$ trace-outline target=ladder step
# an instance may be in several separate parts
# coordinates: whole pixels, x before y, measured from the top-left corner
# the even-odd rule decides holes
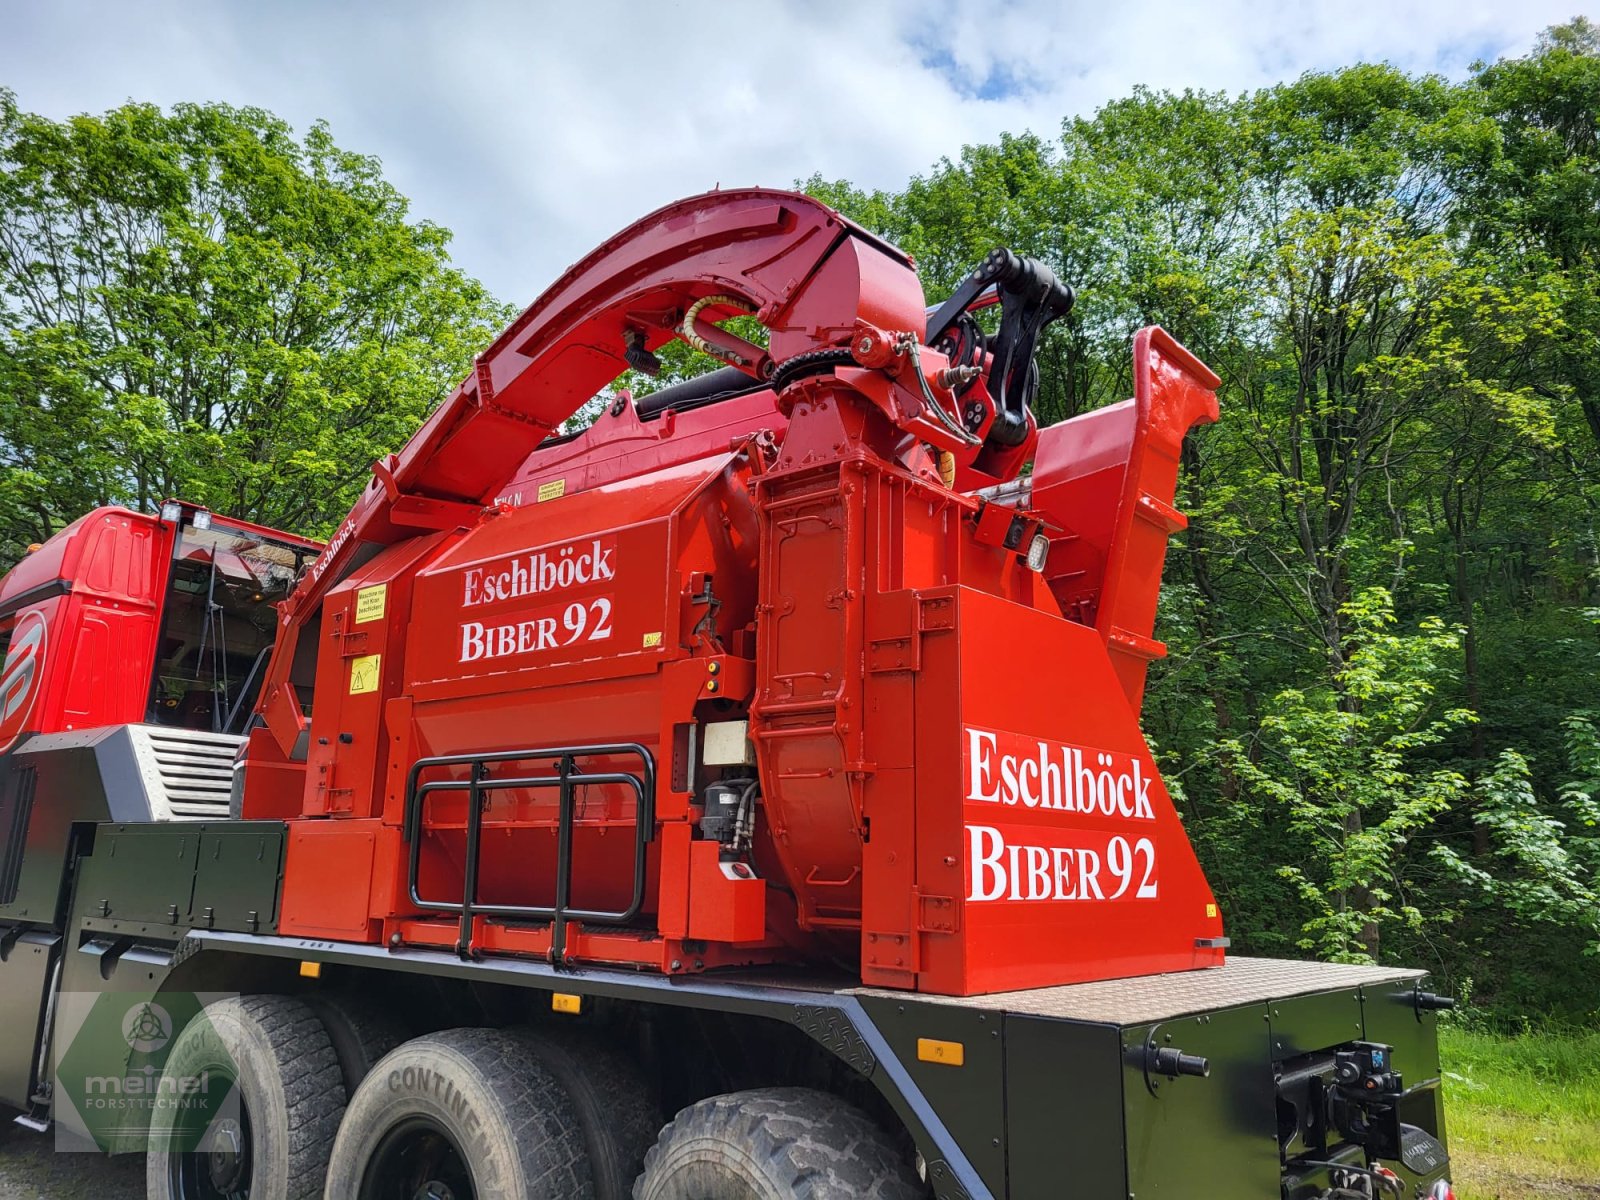
[[[1165,644],[1152,638],[1145,637],[1119,627],[1113,627],[1106,637],[1113,650],[1120,651],[1146,661],[1156,660],[1165,657],[1167,650]]]
[[[1179,532],[1187,528],[1188,520],[1185,514],[1153,495],[1141,492],[1138,497],[1135,511],[1138,516],[1162,529],[1169,535]]]

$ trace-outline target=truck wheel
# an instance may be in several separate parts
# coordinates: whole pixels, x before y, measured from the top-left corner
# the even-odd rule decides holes
[[[147,1194],[150,1200],[310,1200],[322,1197],[328,1161],[346,1098],[336,1057],[323,1024],[307,1005],[292,997],[263,995],[227,999],[210,1005],[177,1037],[163,1074],[177,1081],[208,1076],[208,1094],[220,1079],[233,1085],[235,1104],[213,1117],[204,1131],[179,1124],[179,1111],[166,1105],[155,1111],[147,1161]]]
[[[509,1032],[490,1029],[455,1029],[407,1041],[381,1060],[354,1093],[336,1139],[328,1172],[327,1195],[342,1200],[413,1200],[414,1196],[456,1200],[577,1200],[594,1196],[580,1125],[570,1100],[554,1076],[541,1065],[526,1041]]]
[[[568,1093],[580,1123],[591,1172],[595,1200],[628,1200],[648,1150],[654,1144],[665,1122],[653,1089],[627,1057],[601,1039],[580,1030],[550,1032],[522,1028],[515,1031]]]
[[[886,1134],[862,1112],[828,1093],[796,1088],[770,1088],[728,1094],[701,1101],[680,1111],[648,1154],[644,1173],[634,1187],[634,1200],[787,1200],[802,1196],[810,1200],[920,1200],[928,1194],[911,1165]]]
[[[323,1022],[336,1055],[347,1095],[351,1095],[376,1063],[408,1038],[406,1028],[398,1019],[362,996],[334,992],[312,994],[305,1001]]]

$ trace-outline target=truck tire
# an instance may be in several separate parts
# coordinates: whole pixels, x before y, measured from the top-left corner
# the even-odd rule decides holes
[[[634,1200],[781,1200],[922,1200],[928,1193],[905,1154],[864,1113],[830,1094],[801,1088],[770,1088],[727,1094],[703,1100],[680,1111],[647,1155],[645,1169],[634,1189]]]
[[[630,1060],[615,1048],[584,1030],[550,1031],[519,1029],[515,1031],[568,1093],[580,1124],[590,1167],[595,1200],[628,1200],[649,1151],[666,1123],[653,1088]]]
[[[569,1097],[551,1072],[542,1066],[526,1041],[512,1033],[491,1029],[455,1029],[407,1041],[379,1062],[353,1095],[336,1139],[327,1178],[327,1197],[343,1200],[389,1200],[434,1194],[458,1200],[582,1200],[594,1194],[580,1126]]]
[[[336,1055],[347,1095],[353,1095],[357,1087],[378,1061],[407,1039],[408,1031],[400,1020],[363,996],[337,992],[312,994],[306,997],[306,1002],[323,1021]]]
[[[174,1109],[163,1107],[155,1113],[147,1160],[147,1196],[152,1200],[207,1200],[212,1197],[260,1200],[314,1200],[322,1196],[329,1158],[346,1099],[336,1056],[322,1022],[304,1002],[287,996],[260,995],[226,999],[210,1005],[178,1035],[163,1072],[174,1079],[194,1078],[205,1072],[234,1083],[238,1107],[213,1119],[199,1144],[173,1146]]]

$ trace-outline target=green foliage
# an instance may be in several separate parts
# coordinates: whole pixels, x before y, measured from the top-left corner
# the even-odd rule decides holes
[[[1596,828],[1600,821],[1595,778],[1568,783],[1564,805],[1577,829],[1553,814],[1535,793],[1529,763],[1515,750],[1506,749],[1477,785],[1477,821],[1490,839],[1490,856],[1478,856],[1482,865],[1468,861],[1449,845],[1435,845],[1434,854],[1457,876],[1525,922],[1572,927],[1590,934],[1586,954],[1600,954],[1600,860]],[[1587,758],[1600,744],[1587,718],[1573,717],[1568,724],[1576,753]]]
[[[1528,763],[1518,751],[1507,749],[1476,786],[1476,821],[1488,838],[1489,851],[1470,860],[1446,843],[1434,846],[1433,854],[1448,871],[1486,901],[1514,915],[1525,926],[1545,924],[1584,932],[1586,954],[1600,953],[1600,873],[1596,873],[1596,840],[1591,832],[1599,812],[1590,791],[1569,791],[1565,806],[1580,823],[1576,831],[1552,812],[1536,793]],[[1582,739],[1593,743],[1594,728],[1583,721]]]
[[[1537,384],[1549,395],[1570,401],[1586,423],[1590,436],[1600,440],[1600,345],[1593,333],[1600,324],[1600,40],[1592,23],[1582,18],[1545,32],[1534,55],[1483,67],[1475,81],[1500,129],[1504,148],[1493,169],[1467,190],[1474,238],[1496,253],[1525,261],[1533,269],[1556,275],[1567,333],[1540,358]]]
[[[298,139],[285,124],[261,110],[182,104],[167,112],[143,103],[56,123],[20,111],[10,93],[0,92],[0,461],[0,558],[100,503],[122,503],[145,509],[173,494],[240,516],[309,533],[324,531],[349,507],[371,462],[404,440],[502,321],[503,310],[448,262],[446,230],[408,220],[406,202],[382,177],[378,161],[340,149],[320,124]]]
[[[1460,708],[1437,713],[1438,682],[1461,647],[1458,633],[1429,618],[1412,634],[1395,631],[1391,596],[1373,588],[1346,605],[1347,626],[1355,647],[1325,687],[1282,690],[1269,702],[1251,751],[1235,738],[1219,746],[1248,793],[1287,813],[1287,832],[1298,841],[1298,853],[1277,872],[1294,887],[1308,913],[1298,946],[1337,961],[1371,961],[1382,925],[1398,921],[1415,930],[1426,920],[1402,867],[1408,844],[1462,797],[1467,781],[1457,772],[1428,764],[1419,757],[1473,717]]]

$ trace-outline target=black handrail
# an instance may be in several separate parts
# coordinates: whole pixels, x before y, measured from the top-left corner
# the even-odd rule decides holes
[[[655,760],[649,749],[636,742],[552,747],[423,758],[414,763],[408,775],[403,835],[408,844],[408,895],[413,905],[424,910],[461,914],[457,953],[465,957],[471,954],[472,921],[478,915],[552,921],[551,961],[559,966],[565,959],[567,922],[574,919],[599,924],[625,924],[636,918],[644,902],[648,847],[654,832]],[[551,788],[559,787],[557,878],[553,906],[479,904],[477,898],[484,793],[497,790]],[[572,909],[570,903],[572,842],[576,791],[580,786],[623,785],[634,793],[636,814],[633,892],[630,906],[623,910]],[[466,790],[468,797],[463,893],[461,903],[422,897],[419,892],[423,807],[431,794]],[[496,764],[541,761],[556,761],[557,774],[492,778],[487,772]],[[586,774],[577,769],[578,759],[638,757],[641,773],[615,772]],[[420,783],[425,770],[467,765],[468,779]]]

